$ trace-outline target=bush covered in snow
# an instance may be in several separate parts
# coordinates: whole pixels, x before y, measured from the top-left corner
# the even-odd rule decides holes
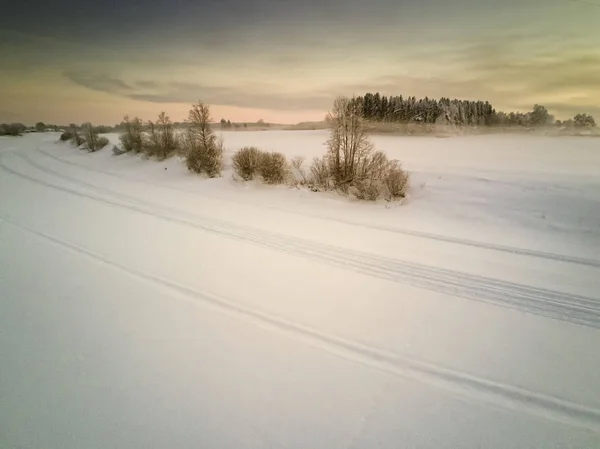
[[[233,167],[235,172],[242,180],[247,181],[252,180],[257,172],[260,162],[261,151],[255,147],[244,147],[235,153],[232,158]]]

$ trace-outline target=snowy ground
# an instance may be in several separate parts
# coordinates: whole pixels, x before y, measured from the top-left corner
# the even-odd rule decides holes
[[[56,143],[56,134],[0,139],[0,447],[53,449],[134,448],[599,448],[600,444],[600,140],[581,138],[502,137],[436,138],[375,137],[376,147],[403,161],[412,174],[413,190],[406,204],[367,204],[291,188],[235,183],[228,168],[223,179],[205,180],[189,173],[177,159],[157,164],[132,155],[112,156],[109,150],[90,154]],[[326,132],[223,132],[228,152],[249,144],[309,159],[322,153]]]

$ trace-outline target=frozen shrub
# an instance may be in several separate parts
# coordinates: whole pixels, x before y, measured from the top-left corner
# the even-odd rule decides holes
[[[124,118],[123,122],[125,129],[125,133],[119,136],[124,151],[128,152],[132,151],[136,153],[142,152],[144,145],[142,133],[142,121],[140,118],[136,117],[130,120],[128,114]]]
[[[290,167],[288,173],[289,184],[295,186],[302,185],[306,185],[310,182],[306,173],[303,166],[304,162],[304,158],[299,156],[293,158],[290,162]]]
[[[253,179],[259,167],[261,151],[254,147],[244,147],[235,153],[232,159],[234,171],[239,176],[245,181],[248,181]]]
[[[209,106],[199,102],[193,105],[189,112],[188,121],[190,126],[185,137],[185,148],[187,166],[189,170],[198,173],[204,173],[211,177],[217,177],[221,175],[223,160],[223,142],[217,139],[210,125],[211,119]]]
[[[71,131],[64,131],[61,135],[59,139],[64,142],[65,141],[70,141],[73,137]]]
[[[381,195],[383,191],[383,186],[382,182],[376,179],[368,179],[370,180],[359,181],[354,183],[351,190],[355,194],[356,198],[361,200],[376,201]]]
[[[266,183],[273,184],[280,184],[284,182],[287,174],[287,164],[285,156],[281,153],[275,152],[261,152],[259,161],[258,172]]]
[[[401,162],[394,160],[389,162],[384,179],[389,199],[400,198],[404,198],[406,195],[406,190],[408,185],[409,177],[408,173],[402,169]]]
[[[84,127],[85,131],[85,141],[88,151],[94,152],[105,147],[109,142],[106,137],[100,137],[97,131],[91,123],[87,123]]]
[[[363,117],[362,103],[355,98],[338,97],[334,102],[332,110],[326,117],[326,122],[330,128],[330,136],[327,142],[327,153],[322,159],[315,158],[311,167],[311,172],[309,180],[315,189],[337,189],[345,194],[352,193],[359,199],[370,200],[374,201],[382,197],[389,199],[404,197],[408,181],[408,176],[398,161],[389,161],[385,154],[375,150],[368,137],[367,130],[367,125]]]
[[[301,168],[304,162],[304,157],[300,156],[296,156],[298,157],[294,157],[291,161],[291,165],[293,168],[297,170],[301,170]]]
[[[81,146],[85,141],[83,137],[79,135],[76,127],[73,123],[72,125],[71,123],[69,131],[71,137],[70,142],[77,147]]]
[[[178,150],[179,145],[174,130],[173,123],[167,114],[163,111],[159,115],[157,122],[153,123],[149,120],[150,138],[146,141],[142,141],[142,147],[145,154],[149,157],[156,156],[159,160],[163,160],[172,155]]]
[[[314,188],[327,190],[331,188],[331,174],[329,169],[329,165],[326,157],[321,158],[314,158],[311,166],[310,173],[309,182]]]

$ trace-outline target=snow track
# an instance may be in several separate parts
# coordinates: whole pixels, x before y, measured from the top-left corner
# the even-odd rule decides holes
[[[193,216],[181,211],[140,200],[131,196],[89,184],[44,168],[23,155],[19,156],[37,169],[85,188],[89,188],[115,198],[110,199],[44,181],[17,171],[0,162],[2,169],[14,175],[49,188],[153,217],[233,239],[251,243],[297,257],[301,257],[394,282],[406,284],[450,295],[518,310],[567,322],[600,329],[600,298],[591,298],[513,283],[451,270],[437,268],[400,260],[377,256],[256,229],[205,217]]]
[[[592,267],[600,268],[600,260],[572,256],[532,250],[525,248],[519,248],[459,238],[395,227],[361,223],[354,221],[326,215],[314,214],[303,212],[297,212],[292,210],[271,206],[269,209],[325,220],[337,222],[357,227],[417,237],[437,241],[478,248],[535,258],[558,261]],[[99,169],[65,160],[39,148],[36,150],[45,156],[65,164],[91,171],[137,183],[156,186],[157,184]],[[164,184],[159,183],[161,188],[200,195],[200,193],[184,189],[180,189]],[[220,198],[226,201],[233,202],[230,198]],[[56,171],[48,171],[62,177]],[[35,164],[38,168],[40,164]]]
[[[351,341],[327,334],[318,331],[261,311],[244,307],[232,300],[207,292],[203,292],[162,277],[136,270],[74,244],[61,240],[27,226],[15,222],[5,217],[0,216],[10,224],[58,245],[146,281],[161,285],[170,289],[187,299],[207,303],[225,312],[285,334],[349,360],[396,375],[406,377],[433,385],[476,400],[513,409],[517,408],[549,419],[583,428],[600,432],[600,410],[595,409],[566,401],[454,371]]]
[[[84,155],[41,135],[0,142],[0,446],[36,449],[205,447],[242,448],[324,449],[421,447],[478,448],[597,447],[600,440],[600,262],[586,247],[585,223],[577,229],[579,203],[564,213],[570,228],[544,234],[533,250],[525,248],[527,231],[506,223],[510,245],[495,245],[491,232],[444,234],[457,215],[425,232],[395,227],[390,215],[408,227],[405,213],[428,214],[410,205],[370,217],[366,204],[339,206],[322,197],[229,182],[227,170],[222,179],[208,180],[189,176],[171,160],[162,165],[132,157],[114,158],[107,154]],[[555,190],[570,195],[576,185],[590,198],[595,187],[574,177]],[[527,208],[527,200],[516,206],[498,193],[498,207]]]

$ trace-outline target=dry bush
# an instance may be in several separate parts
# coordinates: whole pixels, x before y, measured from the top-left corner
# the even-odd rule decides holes
[[[67,130],[62,133],[59,139],[64,142],[65,141],[70,141],[73,137],[71,131]]]
[[[217,177],[221,175],[223,160],[223,142],[217,139],[211,127],[211,119],[209,106],[199,102],[193,105],[189,112],[188,121],[190,125],[185,138],[185,150],[188,169],[197,173],[204,173],[211,177]]]
[[[332,177],[330,171],[328,162],[326,156],[321,158],[314,158],[310,170],[310,174],[308,182],[314,188],[327,190],[332,187]]]
[[[368,136],[368,124],[364,121],[360,103],[354,98],[338,97],[326,119],[331,129],[329,138],[327,142],[327,153],[322,159],[315,158],[311,167],[311,173],[310,180],[314,186],[320,189],[327,189],[334,188],[346,194],[353,193],[357,198],[367,200],[376,200],[382,197],[389,199],[404,197],[408,182],[408,176],[398,161],[389,161],[385,154],[375,150]]]
[[[353,183],[363,183],[374,180],[381,180],[385,175],[389,162],[387,157],[383,152],[377,151],[362,158],[357,161],[355,170],[354,181]]]
[[[403,169],[400,162],[396,160],[391,160],[388,165],[384,180],[387,189],[388,199],[403,198],[406,196],[406,191],[408,187],[409,177],[408,173]]]
[[[141,118],[135,117],[130,120],[128,115],[124,116],[125,133],[119,136],[125,152],[133,151],[135,153],[141,153],[144,149],[144,144],[142,132],[143,127]]]
[[[258,171],[266,183],[273,184],[282,184],[286,178],[288,172],[287,167],[287,162],[285,157],[282,153],[274,152],[260,152]]]
[[[290,161],[290,165],[288,169],[288,183],[293,186],[304,185],[302,186],[309,184],[309,180],[310,176],[308,176],[303,166],[305,158],[301,156],[297,156]]]
[[[159,115],[156,123],[149,122],[150,132],[150,137],[147,142],[143,142],[143,147],[144,151],[148,157],[156,156],[159,160],[163,160],[172,155],[178,150],[179,143],[175,135],[173,124],[168,115],[163,110]]]
[[[380,198],[384,190],[384,185],[380,180],[374,179],[369,179],[367,180],[355,182],[350,190],[355,196],[358,199],[362,200],[375,201]]]
[[[77,147],[81,146],[85,141],[85,139],[81,136],[79,134],[75,125],[71,123],[70,127],[69,131],[68,131],[71,137],[70,142]]]
[[[305,159],[301,156],[296,156],[298,157],[294,157],[291,161],[291,165],[293,168],[300,171],[303,164]]]
[[[110,143],[106,137],[100,137],[97,130],[90,122],[85,125],[85,141],[88,151],[93,152],[98,151]]]
[[[254,147],[244,147],[236,152],[232,158],[233,166],[235,173],[245,181],[252,180],[259,168],[261,151]]]

